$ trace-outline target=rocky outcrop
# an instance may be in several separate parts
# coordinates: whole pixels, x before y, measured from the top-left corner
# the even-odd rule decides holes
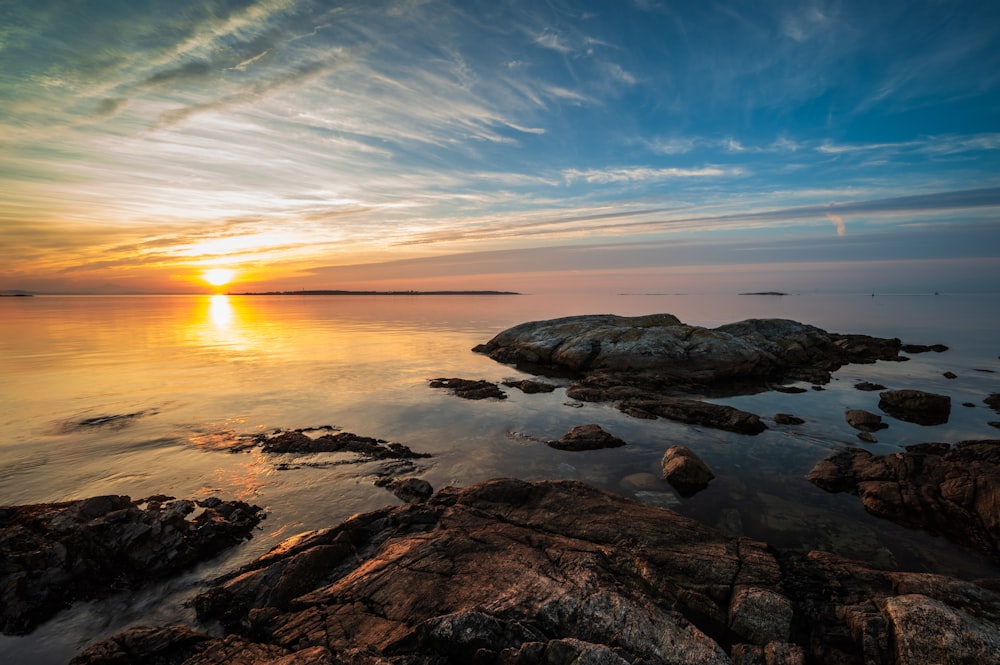
[[[854,388],[861,391],[865,391],[870,392],[884,390],[887,388],[884,385],[867,381],[863,381],[854,385]]]
[[[262,508],[237,501],[224,501],[214,498],[194,502],[159,496],[133,501],[127,496],[101,496],[72,502],[0,507],[0,627],[5,634],[26,634],[75,600],[95,598],[137,587],[148,581],[159,579],[211,557],[246,538],[263,517]]]
[[[137,628],[90,647],[73,662],[77,665],[141,662],[162,664],[341,663],[356,665],[402,665],[572,663],[787,664],[803,662],[897,664],[919,662],[924,654],[941,663],[998,663],[1000,594],[977,584],[935,575],[885,572],[825,553],[785,554],[750,539],[730,537],[672,512],[609,494],[579,483],[495,480],[468,488],[442,490],[424,505],[387,508],[354,517],[337,526],[293,538],[239,571],[219,580],[194,603],[202,620],[220,620],[228,636],[214,637],[180,628]]]
[[[947,423],[950,416],[951,399],[947,396],[916,390],[893,390],[880,393],[879,408],[886,413],[900,420],[927,426]]]
[[[704,461],[689,449],[679,445],[668,448],[661,460],[662,477],[666,480],[684,497],[692,496],[706,487],[715,476]]]
[[[792,414],[780,413],[776,413],[773,418],[773,419],[776,424],[789,425],[800,425],[805,423],[804,419]]]
[[[623,400],[616,405],[622,412],[639,418],[652,418],[661,417],[679,422],[710,427],[743,434],[756,435],[768,429],[759,416],[730,406],[711,403],[696,400],[666,397],[651,398],[635,398]]]
[[[517,388],[526,394],[551,393],[558,387],[549,383],[528,379],[523,380],[505,380],[503,383],[504,386]]]
[[[433,494],[433,489],[430,483],[425,480],[417,478],[401,478],[383,477],[378,479],[374,482],[375,486],[386,488],[398,498],[407,503],[422,503],[427,501]]]
[[[557,440],[552,440],[545,442],[552,448],[569,451],[584,451],[620,447],[626,445],[625,441],[605,431],[598,424],[588,424],[573,427],[572,429]]]
[[[405,445],[365,436],[361,436],[348,432],[339,432],[335,434],[327,434],[314,438],[309,436],[300,430],[284,430],[276,433],[254,435],[254,439],[265,453],[287,453],[304,454],[324,452],[345,452],[354,453],[367,460],[396,459],[412,459],[431,457],[425,453],[416,453]]]
[[[869,363],[878,360],[899,360],[900,340],[830,333],[809,325],[783,319],[754,319],[710,329],[684,324],[670,313],[637,317],[590,315],[524,323],[502,332],[488,342],[473,349],[500,362],[521,366],[540,373],[585,377],[587,383],[603,385],[633,385],[662,392],[720,394],[757,392],[791,378],[821,384],[829,381],[831,372],[848,363]]]
[[[941,443],[921,444],[907,447],[904,453],[876,456],[862,449],[850,449],[834,453],[814,467],[808,475],[810,481],[829,492],[848,492],[858,495],[869,512],[897,523],[947,537],[955,542],[983,551],[994,557],[1000,557],[1000,440],[963,441],[953,446]]]
[[[507,395],[495,384],[484,380],[474,380],[458,378],[438,378],[430,381],[430,387],[449,390],[453,394],[464,399],[477,400],[490,398],[499,399],[506,399]]]

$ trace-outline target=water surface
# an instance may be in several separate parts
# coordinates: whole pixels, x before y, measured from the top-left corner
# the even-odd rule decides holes
[[[28,637],[0,637],[0,660],[7,662],[65,662],[85,644],[135,623],[194,620],[182,602],[197,592],[202,581],[260,555],[284,537],[333,524],[353,514],[399,501],[371,483],[386,463],[337,464],[328,456],[269,456],[253,450],[233,454],[224,447],[234,434],[327,425],[396,442],[433,455],[409,471],[440,488],[507,475],[526,479],[573,478],[676,510],[727,530],[795,549],[827,549],[880,565],[972,577],[999,574],[997,567],[966,550],[866,515],[857,498],[824,493],[803,479],[812,466],[834,449],[861,444],[842,416],[848,407],[877,411],[878,396],[852,388],[860,380],[950,394],[953,414],[946,426],[923,427],[890,419],[871,450],[880,455],[913,443],[1000,437],[987,423],[1000,417],[982,404],[983,397],[1000,390],[999,295],[926,295],[812,294],[781,296],[696,295],[344,296],[48,296],[0,300],[0,505],[52,502],[105,494],[238,498],[266,507],[269,516],[251,541],[183,576],[132,595],[76,605]],[[669,311],[686,323],[714,326],[751,317],[795,319],[833,331],[901,337],[904,342],[949,345],[949,352],[915,355],[909,362],[848,366],[824,390],[795,395],[771,393],[719,400],[770,418],[777,412],[793,413],[807,420],[802,426],[775,426],[755,438],[668,422],[632,419],[603,404],[571,404],[564,391],[530,396],[510,388],[507,401],[468,402],[427,386],[429,378],[452,377],[498,380],[529,376],[470,351],[503,329],[524,321],[587,313],[646,314]],[[684,500],[656,476],[662,451],[678,442],[691,447],[718,475],[706,491]],[[578,453],[553,450],[541,443],[584,423],[596,423],[629,442],[625,448]]]

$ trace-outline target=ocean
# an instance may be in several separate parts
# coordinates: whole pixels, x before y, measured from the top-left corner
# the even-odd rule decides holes
[[[400,501],[372,483],[379,473],[398,472],[427,479],[436,489],[505,476],[527,479],[575,479],[672,509],[715,526],[786,548],[828,550],[888,567],[969,577],[1000,576],[999,565],[946,541],[871,517],[854,496],[825,493],[804,479],[811,467],[835,449],[861,445],[880,455],[920,442],[1000,438],[989,422],[1000,419],[982,400],[1000,389],[1000,294],[807,294],[780,295],[653,294],[238,296],[44,296],[0,299],[0,505],[63,501],[105,494],[240,499],[265,507],[268,516],[251,540],[176,578],[127,594],[76,604],[26,637],[0,636],[0,662],[64,663],[87,644],[132,625],[195,621],[185,604],[207,579],[254,559],[291,534],[335,524],[345,517]],[[908,362],[843,367],[825,388],[796,395],[771,393],[714,400],[760,414],[771,428],[758,436],[745,436],[666,421],[632,419],[607,404],[575,404],[562,389],[532,396],[508,388],[506,400],[465,401],[427,384],[437,377],[500,380],[530,376],[471,351],[472,347],[521,322],[590,313],[633,315],[670,312],[686,323],[711,327],[748,318],[790,318],[837,332],[899,337],[906,343],[948,345],[948,352],[913,355]],[[429,456],[402,470],[385,461],[358,463],[349,454],[266,455],[256,447],[233,453],[229,446],[242,434],[324,426],[403,444]],[[850,407],[877,410],[878,395],[852,388],[861,380],[951,395],[950,422],[930,428],[891,419],[874,444],[862,444],[843,416]],[[685,444],[705,460],[717,476],[708,489],[684,500],[657,476],[662,452],[674,444]],[[624,448],[585,452],[558,451],[543,444],[577,425],[595,423],[628,443]],[[775,425],[770,419],[780,411],[806,419],[800,426]]]

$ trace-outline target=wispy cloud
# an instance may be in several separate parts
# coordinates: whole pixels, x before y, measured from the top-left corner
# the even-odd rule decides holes
[[[683,178],[730,177],[744,175],[744,170],[737,167],[728,167],[707,166],[698,168],[659,168],[637,167],[581,170],[575,169],[568,169],[562,172],[567,183],[580,180],[596,184],[643,182]]]

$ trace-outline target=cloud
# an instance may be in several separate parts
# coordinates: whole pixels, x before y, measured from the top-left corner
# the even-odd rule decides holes
[[[575,169],[567,169],[563,171],[563,177],[568,184],[578,179],[593,184],[621,183],[653,181],[680,178],[729,177],[742,175],[745,171],[736,167],[725,168],[712,166],[697,168],[659,168],[637,167],[581,170]]]
[[[836,232],[838,236],[844,236],[846,231],[845,224],[843,218],[839,215],[827,213],[827,218],[833,223],[836,228]]]

